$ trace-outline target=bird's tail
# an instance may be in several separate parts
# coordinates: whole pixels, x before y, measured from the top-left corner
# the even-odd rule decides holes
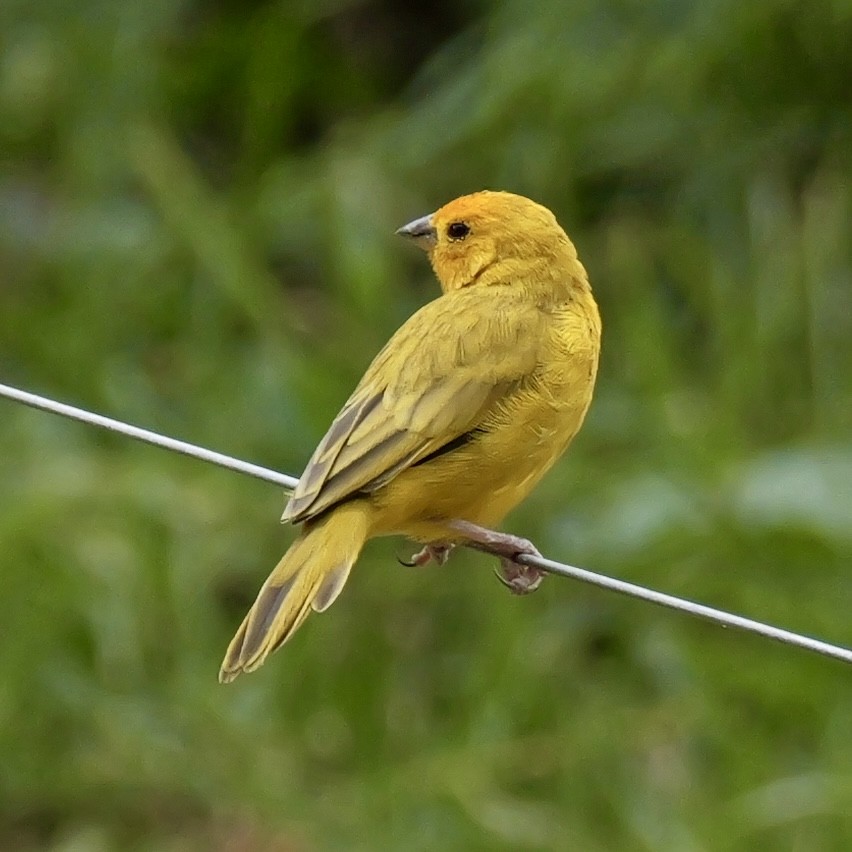
[[[269,576],[228,648],[219,673],[219,682],[230,682],[243,672],[251,672],[262,665],[267,656],[283,644],[303,622],[311,610],[322,612],[332,604],[342,589],[368,535],[369,527],[369,508],[361,502],[352,502],[338,507],[305,528]]]

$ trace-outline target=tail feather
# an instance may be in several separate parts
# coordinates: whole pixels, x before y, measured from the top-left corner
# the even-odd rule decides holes
[[[340,565],[334,569],[325,577],[311,603],[312,609],[317,612],[324,612],[335,601],[342,590],[348,578],[352,565],[351,561]]]
[[[369,528],[367,508],[364,504],[352,503],[341,506],[310,526],[306,527],[269,576],[228,648],[219,673],[220,682],[230,682],[243,672],[251,672],[262,665],[267,656],[288,640],[312,610],[320,612],[328,608],[340,593],[367,537]]]

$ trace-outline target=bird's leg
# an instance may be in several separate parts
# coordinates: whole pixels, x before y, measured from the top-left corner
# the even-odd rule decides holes
[[[540,556],[539,552],[529,540],[516,536],[487,529],[463,520],[454,520],[447,523],[448,527],[463,536],[466,544],[474,548],[496,556],[500,559],[500,568],[494,571],[499,580],[515,594],[521,595],[536,591],[545,575],[541,570],[518,562],[517,558],[524,554]]]
[[[440,566],[444,565],[455,545],[439,542],[435,542],[426,545],[408,560],[398,559],[401,564],[406,567],[422,567],[433,561]]]

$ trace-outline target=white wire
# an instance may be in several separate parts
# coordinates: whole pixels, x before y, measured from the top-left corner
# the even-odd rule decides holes
[[[518,557],[518,561],[556,575],[570,578],[621,594],[671,609],[727,627],[751,633],[848,663],[852,663],[852,650],[741,616],[730,613],[546,558],[526,554]],[[43,397],[0,384],[0,396],[29,406],[112,431],[123,435],[260,479],[292,490],[298,482],[296,478],[210,450]]]
[[[517,560],[551,573],[588,583],[612,591],[685,613],[723,626],[757,634],[776,641],[801,648],[852,664],[852,650],[744,617],[603,575],[541,557],[522,555]]]
[[[286,489],[293,490],[299,481],[294,477],[182,441],[175,439],[110,418],[5,385],[0,384],[0,395],[34,408],[46,411],[102,428],[157,446],[282,486]]]

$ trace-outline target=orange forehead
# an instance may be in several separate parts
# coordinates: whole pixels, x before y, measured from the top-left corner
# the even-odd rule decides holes
[[[447,203],[434,214],[434,218],[442,221],[456,219],[466,219],[489,213],[496,213],[503,209],[508,207],[508,200],[515,197],[508,193],[491,191],[486,190],[459,197]]]
[[[485,190],[456,198],[437,210],[433,216],[433,222],[439,225],[452,221],[477,222],[500,221],[508,223],[531,220],[549,224],[555,224],[555,219],[550,211],[530,199],[507,192]]]

